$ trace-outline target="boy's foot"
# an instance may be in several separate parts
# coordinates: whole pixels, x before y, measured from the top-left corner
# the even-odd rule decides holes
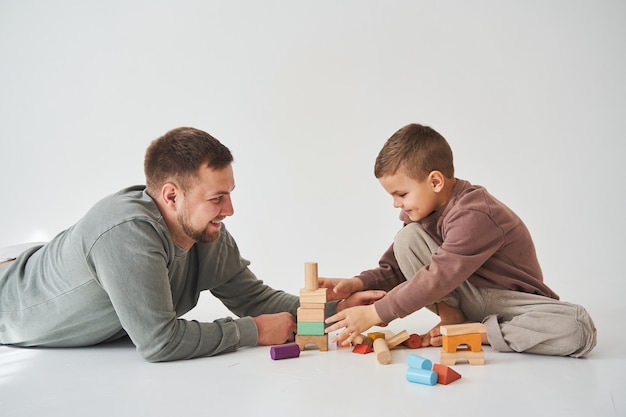
[[[466,319],[461,310],[451,307],[443,302],[440,302],[436,304],[438,314],[441,320],[440,322],[427,333],[421,336],[422,340],[422,347],[433,346],[437,347],[442,346],[442,338],[440,328],[441,325],[447,325],[460,324],[466,322]]]

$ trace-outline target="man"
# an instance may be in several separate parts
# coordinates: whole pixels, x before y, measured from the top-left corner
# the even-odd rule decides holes
[[[293,340],[297,328],[294,316],[299,303],[298,297],[267,286],[252,273],[222,221],[234,213],[230,195],[235,186],[232,166],[233,158],[228,148],[207,133],[193,128],[183,127],[172,130],[151,143],[145,157],[146,186],[129,187],[100,201],[77,223],[46,244],[28,249],[13,261],[0,265],[0,344],[19,346],[41,346],[60,347],[85,346],[113,340],[128,335],[142,356],[149,362],[180,360],[232,351],[244,346],[281,344]],[[185,320],[178,318],[195,306],[202,290],[208,290],[239,318],[221,318],[210,323]],[[379,294],[362,295],[343,304],[372,302]]]

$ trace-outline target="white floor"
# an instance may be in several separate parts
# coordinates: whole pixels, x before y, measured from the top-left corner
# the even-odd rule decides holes
[[[25,349],[0,347],[0,416],[136,416],[213,415],[322,416],[449,416],[626,416],[626,359],[622,326],[617,322],[625,315],[596,309],[594,315],[599,334],[598,346],[587,359],[579,359],[493,352],[487,346],[485,366],[458,364],[453,368],[462,375],[461,379],[449,385],[427,386],[408,382],[405,377],[407,354],[416,353],[438,363],[438,349],[393,349],[391,365],[380,365],[373,354],[362,355],[331,345],[328,353],[309,348],[298,358],[275,361],[270,358],[269,347],[246,348],[234,353],[213,357],[171,363],[151,364],[142,360],[127,339],[107,345],[77,349]],[[420,312],[410,317],[393,323],[387,330],[420,333],[434,323],[435,317],[428,312]]]

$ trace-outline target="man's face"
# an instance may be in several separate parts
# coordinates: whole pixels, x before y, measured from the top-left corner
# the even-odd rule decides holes
[[[225,217],[233,215],[234,212],[230,195],[235,186],[232,165],[228,166],[220,170],[215,170],[205,166],[201,167],[198,171],[197,178],[185,195],[183,205],[177,215],[178,223],[187,237],[195,242],[211,242],[218,238],[222,227],[221,222]]]

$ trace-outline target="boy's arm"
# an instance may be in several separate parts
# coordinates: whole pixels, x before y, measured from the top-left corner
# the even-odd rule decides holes
[[[381,290],[388,291],[407,280],[403,275],[396,260],[392,243],[380,258],[378,267],[373,269],[363,271],[357,276],[363,283],[364,290]]]
[[[502,230],[486,213],[474,210],[469,210],[457,214],[448,219],[445,226],[447,230],[444,241],[436,253],[432,256],[430,264],[420,269],[414,277],[396,287],[383,298],[374,304],[378,314],[384,323],[388,323],[394,319],[404,317],[428,305],[435,303],[452,291],[478,270],[504,243],[504,235]]]

